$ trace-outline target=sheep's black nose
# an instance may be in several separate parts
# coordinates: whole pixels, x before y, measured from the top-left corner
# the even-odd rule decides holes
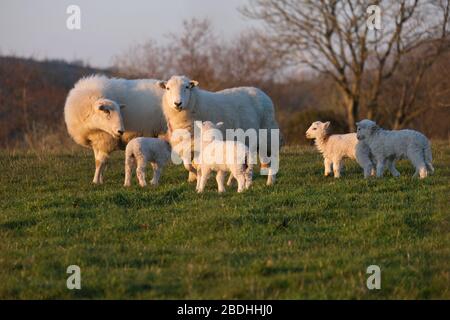
[[[118,133],[121,135],[123,135],[124,131],[120,130],[118,130]]]
[[[175,106],[177,107],[181,106],[182,103],[180,102],[174,102]]]

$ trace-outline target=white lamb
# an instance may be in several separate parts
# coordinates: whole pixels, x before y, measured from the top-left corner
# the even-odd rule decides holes
[[[397,176],[401,174],[392,167],[396,160],[403,158],[408,158],[414,166],[416,170],[414,175],[423,178],[427,177],[428,172],[433,173],[434,169],[432,163],[432,156],[431,147],[428,139],[420,132],[413,130],[385,130],[381,128],[373,121],[365,119],[357,123],[357,139],[363,141],[368,146],[376,161],[376,171],[377,177],[382,177],[386,165],[390,168],[393,175]]]
[[[96,75],[80,79],[70,91],[67,97],[64,109],[64,116],[68,132],[75,142],[85,147],[92,148],[94,152],[96,168],[93,183],[99,184],[103,182],[103,172],[110,153],[116,150],[125,149],[126,144],[133,138],[139,136],[155,136],[166,131],[166,123],[162,112],[161,103],[162,93],[156,80],[147,79],[133,80],[110,78],[103,76]]]
[[[243,143],[236,141],[218,141],[216,137],[221,136],[219,129],[224,124],[220,122],[215,125],[211,121],[206,121],[202,124],[201,131],[201,149],[198,157],[197,170],[197,193],[203,192],[211,171],[217,171],[216,179],[218,187],[218,192],[221,193],[225,191],[224,182],[225,176],[227,172],[231,172],[231,175],[238,181],[238,192],[242,192],[250,187],[252,183],[252,165],[249,159],[250,154],[248,149]]]
[[[258,141],[253,144],[249,145],[249,149],[256,152],[257,146],[260,150],[265,150],[261,142],[261,137],[267,136],[267,155],[260,151],[261,168],[268,169],[267,185],[272,185],[275,181],[275,175],[278,168],[278,144],[276,150],[271,149],[271,131],[280,129],[275,119],[274,108],[272,101],[263,91],[253,87],[245,87],[233,88],[215,92],[211,92],[198,88],[198,82],[183,76],[172,76],[168,81],[160,82],[160,87],[166,90],[163,99],[163,111],[168,123],[169,131],[174,131],[178,129],[184,129],[190,132],[193,139],[194,121],[211,121],[215,123],[220,121],[224,123],[221,129],[222,133],[227,129],[242,129],[245,133],[249,129],[257,130],[255,136]],[[195,181],[195,172],[187,159],[183,159],[185,166],[190,172],[190,181]],[[267,129],[267,135],[258,134],[259,129]],[[176,146],[171,142],[173,149],[177,150]]]
[[[163,168],[170,158],[171,154],[171,148],[169,143],[163,139],[138,137],[133,139],[127,144],[125,152],[125,179],[124,186],[129,187],[131,184],[132,169],[136,167],[136,175],[140,186],[144,187],[147,185],[145,177],[145,173],[148,161],[151,163],[153,170],[153,177],[151,181],[151,185],[158,186],[160,176]]]
[[[315,121],[306,132],[306,137],[309,139],[315,139],[315,144],[318,150],[324,157],[325,176],[329,176],[333,172],[335,178],[340,178],[343,165],[343,158],[349,158],[355,160],[364,168],[364,174],[370,175],[374,168],[368,149],[363,143],[359,143],[355,133],[341,134],[337,134],[331,135],[329,132],[330,121],[326,122]]]

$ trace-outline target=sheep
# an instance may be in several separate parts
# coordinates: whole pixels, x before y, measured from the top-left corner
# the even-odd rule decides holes
[[[260,154],[261,168],[268,173],[267,185],[271,185],[275,182],[278,159],[279,143],[273,151],[271,137],[274,132],[279,134],[279,128],[275,119],[273,103],[269,97],[259,89],[251,87],[243,87],[228,89],[216,92],[210,92],[199,88],[199,83],[184,76],[172,76],[169,80],[158,82],[165,91],[162,104],[164,113],[171,131],[182,129],[188,130],[192,135],[195,121],[211,121],[215,123],[220,121],[224,123],[221,130],[224,134],[226,129],[241,129],[246,132],[250,129],[255,129],[255,143],[249,143],[250,152],[256,152],[256,148],[260,148]],[[190,171],[189,181],[195,181],[195,171],[189,159],[183,158],[186,169]],[[261,134],[260,129],[267,129],[267,135]],[[261,137],[267,137],[267,145],[262,142]]]
[[[225,192],[224,181],[226,172],[231,172],[231,175],[238,181],[238,188],[237,192],[241,193],[252,185],[252,165],[249,159],[250,155],[249,150],[244,144],[238,141],[227,141],[217,140],[217,136],[222,136],[218,129],[223,126],[222,122],[215,124],[209,121],[204,121],[201,127],[201,151],[197,158],[198,163],[194,162],[197,167],[197,192],[202,193],[212,170],[217,172],[216,179],[219,193]]]
[[[335,178],[340,178],[343,165],[343,158],[349,158],[357,161],[364,169],[365,175],[371,173],[374,167],[369,152],[367,152],[367,147],[362,143],[358,143],[356,133],[338,134],[330,135],[329,131],[330,121],[326,122],[316,121],[310,126],[306,132],[306,137],[309,139],[315,139],[315,144],[319,152],[323,154],[324,160],[325,176],[329,176],[333,172]]]
[[[393,165],[397,159],[408,158],[414,166],[416,170],[414,174],[414,178],[418,176],[422,179],[428,176],[428,172],[433,173],[434,169],[432,163],[432,155],[430,143],[426,136],[419,132],[414,130],[386,130],[381,128],[373,121],[366,119],[356,123],[357,127],[357,139],[363,142],[368,146],[376,161],[376,176],[382,178],[386,164],[394,176],[399,176],[400,174]]]
[[[93,149],[94,153],[96,166],[93,183],[98,184],[103,183],[103,172],[110,153],[116,150],[124,149],[127,143],[136,136],[155,136],[166,131],[167,129],[161,106],[162,93],[156,80],[147,79],[139,80],[131,80],[112,78],[99,75],[94,75],[80,79],[70,91],[65,102],[64,115],[66,125],[69,134],[77,144]]]
[[[127,144],[125,152],[125,177],[124,186],[128,188],[131,184],[132,169],[136,167],[136,175],[140,186],[144,187],[147,185],[145,177],[145,173],[148,161],[151,163],[153,170],[153,177],[151,181],[152,186],[153,185],[157,187],[162,170],[170,158],[171,154],[171,148],[169,143],[164,139],[140,137],[133,139]]]

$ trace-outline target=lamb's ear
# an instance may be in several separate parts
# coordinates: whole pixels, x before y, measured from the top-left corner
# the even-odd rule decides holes
[[[124,104],[120,104],[120,109],[122,109],[126,108],[126,105]]]
[[[216,124],[217,129],[218,128],[222,127],[224,123],[223,122],[219,122],[217,123]]]
[[[379,126],[378,125],[374,125],[373,127],[372,125],[371,131],[372,133],[377,131],[379,128]]]
[[[189,87],[190,88],[191,88],[195,87],[199,85],[199,82],[194,80],[192,80],[191,82],[190,80]]]
[[[330,121],[328,121],[324,123],[324,128],[327,129],[328,129],[330,125]]]
[[[162,89],[166,89],[166,86],[167,82],[165,81],[159,81],[158,84]]]
[[[359,123],[361,122],[356,122],[355,125],[358,126],[359,126]]]

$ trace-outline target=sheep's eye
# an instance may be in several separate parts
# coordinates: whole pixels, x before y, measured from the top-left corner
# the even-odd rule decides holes
[[[318,128],[313,128],[313,130],[316,130]]]
[[[171,89],[167,87],[166,90],[170,91],[169,90]]]
[[[187,89],[189,89],[189,86],[184,87]]]

